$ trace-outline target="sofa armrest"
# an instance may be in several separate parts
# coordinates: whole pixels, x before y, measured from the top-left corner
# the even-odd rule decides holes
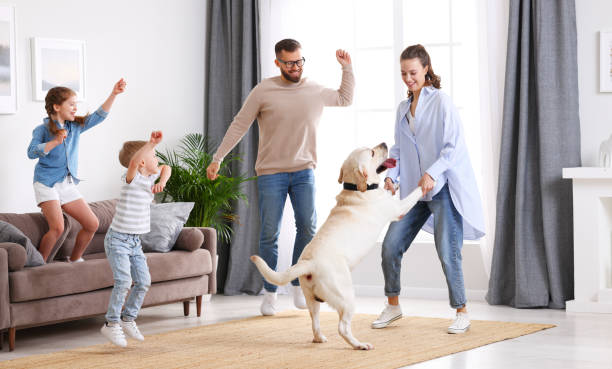
[[[217,233],[214,228],[206,227],[198,227],[204,236],[204,241],[201,247],[202,248],[206,249],[210,252],[213,270],[209,278],[209,293],[214,295],[217,291],[217,283],[216,276],[218,259],[217,252]]]
[[[10,327],[10,321],[11,323],[10,314],[9,279],[9,274],[8,263],[9,255],[7,249],[3,248],[0,248],[0,330],[2,330]],[[20,245],[17,246],[21,247]]]
[[[10,242],[0,242],[0,248],[6,250],[7,254],[7,265],[8,271],[15,271],[23,269],[25,265],[27,259],[27,255],[26,251],[24,247],[18,244]]]

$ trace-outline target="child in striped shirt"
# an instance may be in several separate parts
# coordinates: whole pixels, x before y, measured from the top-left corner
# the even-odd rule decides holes
[[[149,141],[127,141],[119,153],[119,161],[127,170],[114,217],[104,241],[106,255],[113,273],[114,284],[106,316],[106,322],[100,332],[114,344],[123,347],[128,346],[125,335],[140,341],[145,340],[137,327],[135,321],[151,282],[149,271],[140,241],[140,235],[150,231],[150,207],[154,194],[163,190],[171,174],[171,168],[166,165],[159,165],[154,148],[162,139],[162,131],[156,131],[152,133]],[[125,299],[134,280],[134,285],[122,311]],[[154,182],[159,178],[159,183]]]

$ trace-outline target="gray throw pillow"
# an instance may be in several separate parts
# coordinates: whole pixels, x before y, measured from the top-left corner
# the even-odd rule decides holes
[[[144,252],[169,252],[175,243],[194,205],[194,202],[171,202],[173,203],[152,204],[150,211],[150,220],[151,224],[149,233],[140,235],[141,241]]]
[[[24,233],[16,227],[9,223],[0,220],[0,242],[10,242],[20,244],[25,248],[27,256],[25,265],[26,267],[39,266],[45,264],[41,254],[39,252],[28,237],[24,235]]]

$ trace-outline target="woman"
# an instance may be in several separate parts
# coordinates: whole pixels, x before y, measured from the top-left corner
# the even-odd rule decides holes
[[[424,197],[402,219],[391,224],[385,237],[382,249],[382,265],[385,281],[385,294],[389,301],[378,319],[372,323],[372,328],[383,328],[403,316],[399,304],[401,259],[421,228],[434,234],[436,248],[446,279],[451,307],[457,310],[456,319],[448,329],[448,333],[464,333],[469,329],[470,323],[467,313],[465,291],[461,261],[461,250],[464,239],[478,239],[484,235],[484,229],[481,203],[473,171],[470,162],[459,116],[449,96],[440,91],[440,77],[434,73],[429,55],[422,45],[413,45],[403,50],[400,60],[402,78],[409,90],[408,99],[399,104],[395,128],[395,144],[390,151],[390,156],[397,160],[397,166],[389,171],[385,183],[385,188],[395,193],[395,182],[399,179],[400,194],[403,198],[419,185]]]

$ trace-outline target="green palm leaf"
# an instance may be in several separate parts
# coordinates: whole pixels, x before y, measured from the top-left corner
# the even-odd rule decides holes
[[[212,155],[216,150],[216,145],[211,144],[205,135],[197,133],[190,133],[181,139],[179,145],[176,149],[156,153],[161,163],[170,166],[172,170],[172,174],[161,196],[161,202],[195,202],[194,207],[185,226],[210,227],[216,228],[220,241],[229,243],[232,233],[231,223],[238,221],[238,217],[233,211],[232,205],[237,201],[248,203],[246,195],[241,190],[242,183],[255,179],[255,177],[248,177],[244,174],[232,175],[229,164],[242,158],[236,155],[228,155],[220,165],[218,178],[213,181],[209,180],[206,175],[206,169],[213,159]]]

